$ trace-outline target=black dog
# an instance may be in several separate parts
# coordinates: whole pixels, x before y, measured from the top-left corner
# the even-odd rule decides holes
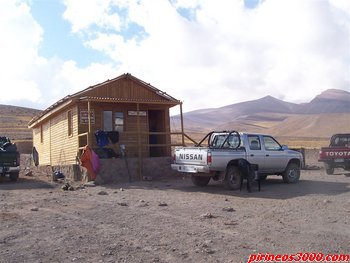
[[[250,192],[251,192],[251,185],[253,181],[257,181],[258,183],[258,189],[260,192],[261,188],[261,184],[260,179],[258,173],[258,165],[254,164],[251,164],[247,161],[243,159],[240,159],[238,163],[239,168],[242,174],[241,178],[240,187],[240,192],[242,189],[242,187],[244,179],[248,180],[247,181],[247,191]]]

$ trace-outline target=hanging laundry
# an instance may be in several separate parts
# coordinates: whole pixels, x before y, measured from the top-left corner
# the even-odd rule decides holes
[[[107,135],[109,139],[112,144],[118,143],[119,139],[119,132],[117,131],[109,131],[108,133],[107,131]]]
[[[91,149],[92,159],[92,163],[93,169],[95,173],[98,173],[100,169],[100,161],[98,155],[92,150]]]
[[[93,162],[92,149],[87,145],[86,145],[83,150],[83,152],[81,156],[80,157],[81,166],[85,167],[87,169],[88,175],[88,180],[90,181],[94,181],[96,178],[96,174],[93,167]]]

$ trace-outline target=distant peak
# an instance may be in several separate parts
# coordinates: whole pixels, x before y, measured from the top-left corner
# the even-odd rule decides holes
[[[263,101],[268,101],[266,102],[271,101],[282,101],[270,95],[267,96],[263,97],[260,99],[258,100]]]
[[[273,96],[269,95],[266,96],[261,99],[275,99]]]
[[[330,89],[323,91],[323,92],[315,97],[315,99],[326,99],[339,100],[343,100],[350,101],[350,92],[344,90],[334,89]]]

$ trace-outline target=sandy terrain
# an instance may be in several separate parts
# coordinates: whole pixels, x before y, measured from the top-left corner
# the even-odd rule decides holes
[[[36,175],[29,177],[22,175],[17,183],[0,180],[0,262],[246,262],[250,254],[255,253],[293,254],[299,252],[350,254],[350,174],[337,169],[333,176],[326,175],[323,170],[303,170],[299,184],[285,185],[280,177],[271,176],[263,183],[261,192],[233,191],[225,190],[220,183],[214,182],[203,188],[193,186],[189,178],[174,178],[152,181],[91,187],[79,187],[79,183],[73,183],[75,191],[62,191],[62,185],[51,181],[46,176]]]

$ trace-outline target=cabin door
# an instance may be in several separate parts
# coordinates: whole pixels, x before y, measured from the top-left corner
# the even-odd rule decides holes
[[[149,131],[150,133],[159,132],[165,132],[165,114],[164,110],[149,110],[148,113]],[[149,146],[150,153],[150,157],[158,157],[165,156],[166,154],[166,147],[164,146],[155,146],[161,144],[165,145],[166,141],[166,135],[164,134],[150,134],[149,136],[149,140],[150,148]]]

